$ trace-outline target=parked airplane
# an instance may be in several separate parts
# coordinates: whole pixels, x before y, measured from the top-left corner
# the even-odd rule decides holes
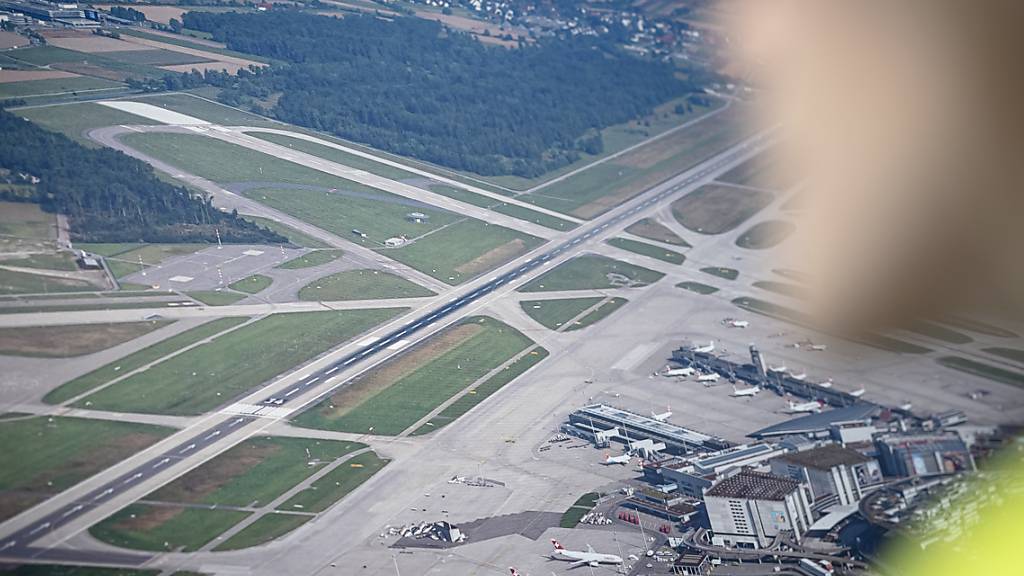
[[[781,372],[779,373],[785,372],[789,369],[784,365],[779,365],[781,366],[770,366],[768,367],[768,371],[773,372]]]
[[[697,382],[710,383],[715,383],[719,380],[721,376],[717,373],[709,373],[707,374],[703,374],[697,377]]]
[[[818,383],[818,386],[822,388],[831,388],[833,384],[833,380],[830,378],[825,381],[820,383]]]
[[[858,389],[859,390],[851,391],[849,394],[854,397],[860,397],[865,393],[865,389],[863,386]]]
[[[653,419],[659,422],[665,422],[668,418],[672,416],[672,412],[670,406],[667,406],[667,411],[659,414],[652,411],[651,414]]]
[[[592,567],[596,567],[602,564],[623,564],[622,558],[616,555],[610,554],[597,553],[589,544],[586,551],[577,551],[567,550],[556,540],[552,538],[551,542],[554,548],[551,554],[552,559],[567,561],[571,561],[569,568],[574,568],[586,565]]]
[[[750,325],[749,321],[741,320],[728,320],[727,325],[734,328],[746,328]]]
[[[608,453],[603,463],[605,465],[612,465],[616,464],[623,465],[628,465],[633,457],[629,454],[625,454],[618,456],[612,456]]]
[[[759,386],[753,386],[748,388],[738,389],[733,385],[733,392],[730,396],[735,397],[755,396],[761,390]]]
[[[791,373],[790,376],[795,379],[803,381],[807,376],[806,372],[801,372],[799,373]]]
[[[828,346],[825,344],[812,344],[808,346],[808,349],[812,351],[823,351],[827,350]]]
[[[711,340],[708,345],[704,346],[699,346],[694,348],[694,352],[699,353],[712,353],[715,349],[715,345],[713,340]]]
[[[681,368],[669,369],[661,374],[665,377],[688,377],[693,375],[696,371],[696,369],[692,367]]]
[[[790,413],[819,413],[822,409],[822,403],[817,400],[801,403],[795,403],[792,401],[788,401],[788,409]]]

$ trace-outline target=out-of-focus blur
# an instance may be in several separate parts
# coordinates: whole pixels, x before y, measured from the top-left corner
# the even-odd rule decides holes
[[[1019,317],[1024,305],[1024,228],[1020,220],[1024,213],[1023,114],[1019,99],[1024,3],[1000,0],[982,3],[947,1],[841,2],[814,0],[783,0],[772,2],[747,2],[732,25],[735,54],[751,78],[766,89],[765,122],[781,122],[785,160],[806,179],[802,201],[806,208],[795,249],[784,255],[792,266],[811,272],[815,279],[816,318],[836,329],[857,330],[896,324],[911,317],[965,310]]]

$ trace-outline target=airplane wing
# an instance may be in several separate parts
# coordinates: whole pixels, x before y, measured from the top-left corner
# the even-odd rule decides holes
[[[580,560],[570,564],[567,569],[572,569],[587,565],[589,565],[589,561],[587,560]]]

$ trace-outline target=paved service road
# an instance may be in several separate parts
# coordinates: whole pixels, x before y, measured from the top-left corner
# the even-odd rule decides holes
[[[542,247],[503,267],[498,275],[465,287],[466,292],[375,339],[365,339],[360,348],[300,378],[292,384],[273,394],[264,391],[283,379],[278,378],[261,393],[250,394],[248,398],[262,398],[251,405],[289,412],[288,405],[307,406],[346,383],[347,379],[334,382],[346,370],[374,356],[385,356],[413,343],[417,334],[424,336],[439,324],[500,288],[539,272],[544,265],[578,251],[583,243],[601,235],[611,226],[636,217],[639,212],[651,209],[679,192],[689,190],[762,150],[770,141],[770,134],[761,134],[746,141],[633,199],[566,235],[564,241],[551,248]],[[102,486],[0,539],[0,557],[34,558],[42,554],[45,548],[32,547],[31,543],[62,527],[116,494],[153,475],[179,463],[191,454],[220,441],[260,419],[239,416],[226,419],[110,481]]]

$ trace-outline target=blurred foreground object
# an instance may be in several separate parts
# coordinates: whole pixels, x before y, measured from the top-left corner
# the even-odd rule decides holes
[[[766,121],[783,123],[783,156],[806,180],[801,193],[805,209],[786,264],[810,272],[815,281],[814,311],[818,320],[840,330],[863,330],[893,325],[917,316],[979,310],[1019,319],[1024,308],[1024,193],[1024,110],[1018,101],[1024,68],[1018,62],[1024,43],[1019,27],[1024,21],[1024,3],[1000,0],[980,4],[954,1],[843,2],[815,0],[746,1],[733,24],[731,39],[749,80],[764,89]]]

